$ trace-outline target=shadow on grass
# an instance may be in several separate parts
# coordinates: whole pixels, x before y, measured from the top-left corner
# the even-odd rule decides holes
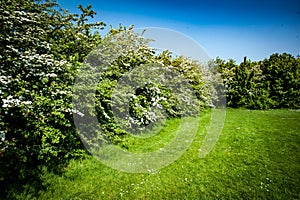
[[[38,199],[39,195],[41,191],[46,190],[47,186],[44,175],[49,173],[57,175],[62,175],[65,171],[66,167],[71,159],[77,158],[75,157],[71,157],[67,159],[60,159],[59,157],[46,164],[41,163],[38,159],[32,158],[26,162],[23,162],[18,155],[8,155],[4,153],[0,157],[0,199],[18,199],[18,196],[22,194],[27,194],[29,199]],[[77,157],[84,157],[84,153]],[[88,154],[86,151],[86,155]]]

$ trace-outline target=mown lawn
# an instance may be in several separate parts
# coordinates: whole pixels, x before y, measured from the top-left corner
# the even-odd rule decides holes
[[[199,159],[199,149],[204,139],[210,117],[210,113],[205,113],[201,118],[201,125],[189,149],[177,160],[168,166],[159,170],[150,171],[146,173],[126,173],[109,168],[91,156],[81,160],[73,160],[62,175],[47,173],[43,175],[43,185],[48,189],[39,192],[38,196],[25,192],[16,196],[20,199],[136,199],[300,199],[300,110],[283,110],[253,111],[238,109],[227,109],[227,114],[223,131],[217,143],[211,152],[204,158]],[[141,139],[128,139],[129,150],[138,151],[154,150],[158,148],[172,136],[173,128],[178,124],[178,120],[170,120],[161,132],[161,140],[157,146],[157,135],[153,141],[148,138],[143,143]]]

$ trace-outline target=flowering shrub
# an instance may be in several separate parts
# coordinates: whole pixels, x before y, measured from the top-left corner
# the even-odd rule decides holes
[[[97,115],[98,121],[105,136],[100,136],[104,139],[107,138],[111,141],[117,143],[122,141],[122,136],[129,132],[133,132],[138,130],[142,130],[151,123],[158,122],[166,118],[185,116],[197,113],[196,110],[202,107],[212,104],[210,96],[211,92],[208,86],[204,92],[205,84],[202,75],[203,67],[197,63],[189,59],[182,56],[172,59],[169,52],[163,52],[159,55],[155,55],[155,51],[147,45],[149,41],[140,35],[133,32],[131,28],[127,29],[122,26],[117,29],[111,29],[110,34],[105,37],[100,45],[88,55],[86,64],[82,66],[76,87],[74,98],[76,106],[76,110],[82,111],[91,117]],[[81,127],[83,126],[90,127],[92,122],[85,120],[83,124],[77,124]],[[81,102],[89,102],[89,99],[93,99],[95,90],[95,102],[84,104]],[[186,86],[190,87],[193,90],[187,90]],[[93,112],[95,106],[96,113]],[[93,86],[97,83],[96,87]]]
[[[86,18],[96,14],[89,8],[78,7],[83,11],[80,16],[68,13],[58,7],[55,1],[38,2],[22,0],[0,1],[0,44],[0,67],[1,71],[0,82],[0,139],[0,181],[8,185],[10,181],[15,182],[19,179],[25,179],[37,174],[42,165],[54,166],[54,168],[66,158],[75,156],[83,152],[83,148],[75,129],[72,118],[73,110],[71,102],[73,81],[79,65],[89,50],[99,43],[101,38],[97,33],[91,35],[90,27],[103,27],[104,23],[85,24]]]
[[[154,49],[148,46],[148,41],[128,28],[111,29],[109,34],[102,40],[98,32],[92,32],[93,28],[102,28],[105,24],[101,22],[93,23],[86,23],[87,19],[95,14],[90,5],[86,8],[78,6],[82,14],[70,14],[59,7],[55,0],[51,1],[36,1],[16,0],[8,1],[0,0],[0,43],[0,100],[0,167],[0,181],[7,185],[12,184],[20,179],[25,180],[33,177],[38,174],[44,165],[54,170],[67,158],[83,154],[84,150],[73,123],[73,117],[81,117],[85,115],[85,111],[73,107],[72,100],[77,98],[73,87],[77,74],[82,72],[87,68],[93,69],[98,78],[96,88],[82,88],[84,92],[93,89],[95,97],[95,106],[88,109],[96,111],[98,121],[105,133],[105,137],[110,138],[114,142],[122,141],[122,136],[129,131],[126,127],[142,127],[154,122],[158,122],[168,117],[176,117],[195,114],[198,108],[214,104],[215,99],[211,96],[214,88],[209,82],[217,83],[210,72],[204,68],[198,63],[182,56],[174,58],[166,51],[156,56]],[[119,80],[123,77],[136,81],[133,76],[140,78],[142,84],[131,93],[126,93],[126,88],[115,89]],[[94,73],[88,74],[83,73],[87,80],[95,78]],[[123,119],[117,119],[115,113],[126,113]],[[194,90],[186,90],[182,85],[189,85]],[[144,76],[153,72],[151,80]],[[123,112],[124,105],[128,105],[128,112]],[[81,65],[86,58],[89,64]],[[121,125],[124,121],[129,122],[125,127]],[[127,94],[128,102],[122,101]],[[146,71],[139,71],[142,65]],[[114,54],[113,60],[109,57]],[[194,94],[197,98],[191,98]]]

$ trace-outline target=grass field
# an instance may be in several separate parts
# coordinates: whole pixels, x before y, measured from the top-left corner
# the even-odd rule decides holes
[[[204,158],[199,159],[199,151],[205,136],[210,116],[209,112],[204,114],[201,118],[201,125],[189,149],[177,160],[168,166],[159,170],[154,170],[147,173],[126,173],[109,168],[91,156],[81,160],[74,160],[70,162],[64,173],[60,175],[48,173],[43,174],[43,185],[48,189],[39,191],[38,195],[31,193],[30,185],[24,193],[16,194],[15,198],[24,199],[155,199],[285,199],[300,199],[300,110],[290,110],[253,111],[238,109],[228,109],[224,128],[217,143],[211,152]],[[178,124],[178,120],[170,120],[158,136],[146,139],[129,139],[126,144],[130,148],[127,150],[140,152],[154,150],[161,147],[172,137],[173,129]]]

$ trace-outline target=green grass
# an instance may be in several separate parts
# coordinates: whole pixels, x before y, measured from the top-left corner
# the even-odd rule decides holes
[[[33,196],[30,192],[19,194],[15,198],[24,199],[147,199],[300,199],[300,111],[288,110],[253,111],[238,109],[228,109],[223,131],[216,145],[210,153],[204,158],[199,159],[199,149],[203,143],[210,118],[210,113],[205,113],[201,118],[201,125],[191,145],[180,158],[168,166],[159,170],[154,170],[147,173],[126,173],[109,168],[89,155],[86,159],[71,161],[62,176],[49,173],[43,175],[43,184],[47,189],[39,192],[38,196]],[[172,134],[179,123],[178,119],[168,121],[165,128],[157,135],[147,138],[131,138],[127,139],[128,150],[133,152],[154,151],[174,137]]]

